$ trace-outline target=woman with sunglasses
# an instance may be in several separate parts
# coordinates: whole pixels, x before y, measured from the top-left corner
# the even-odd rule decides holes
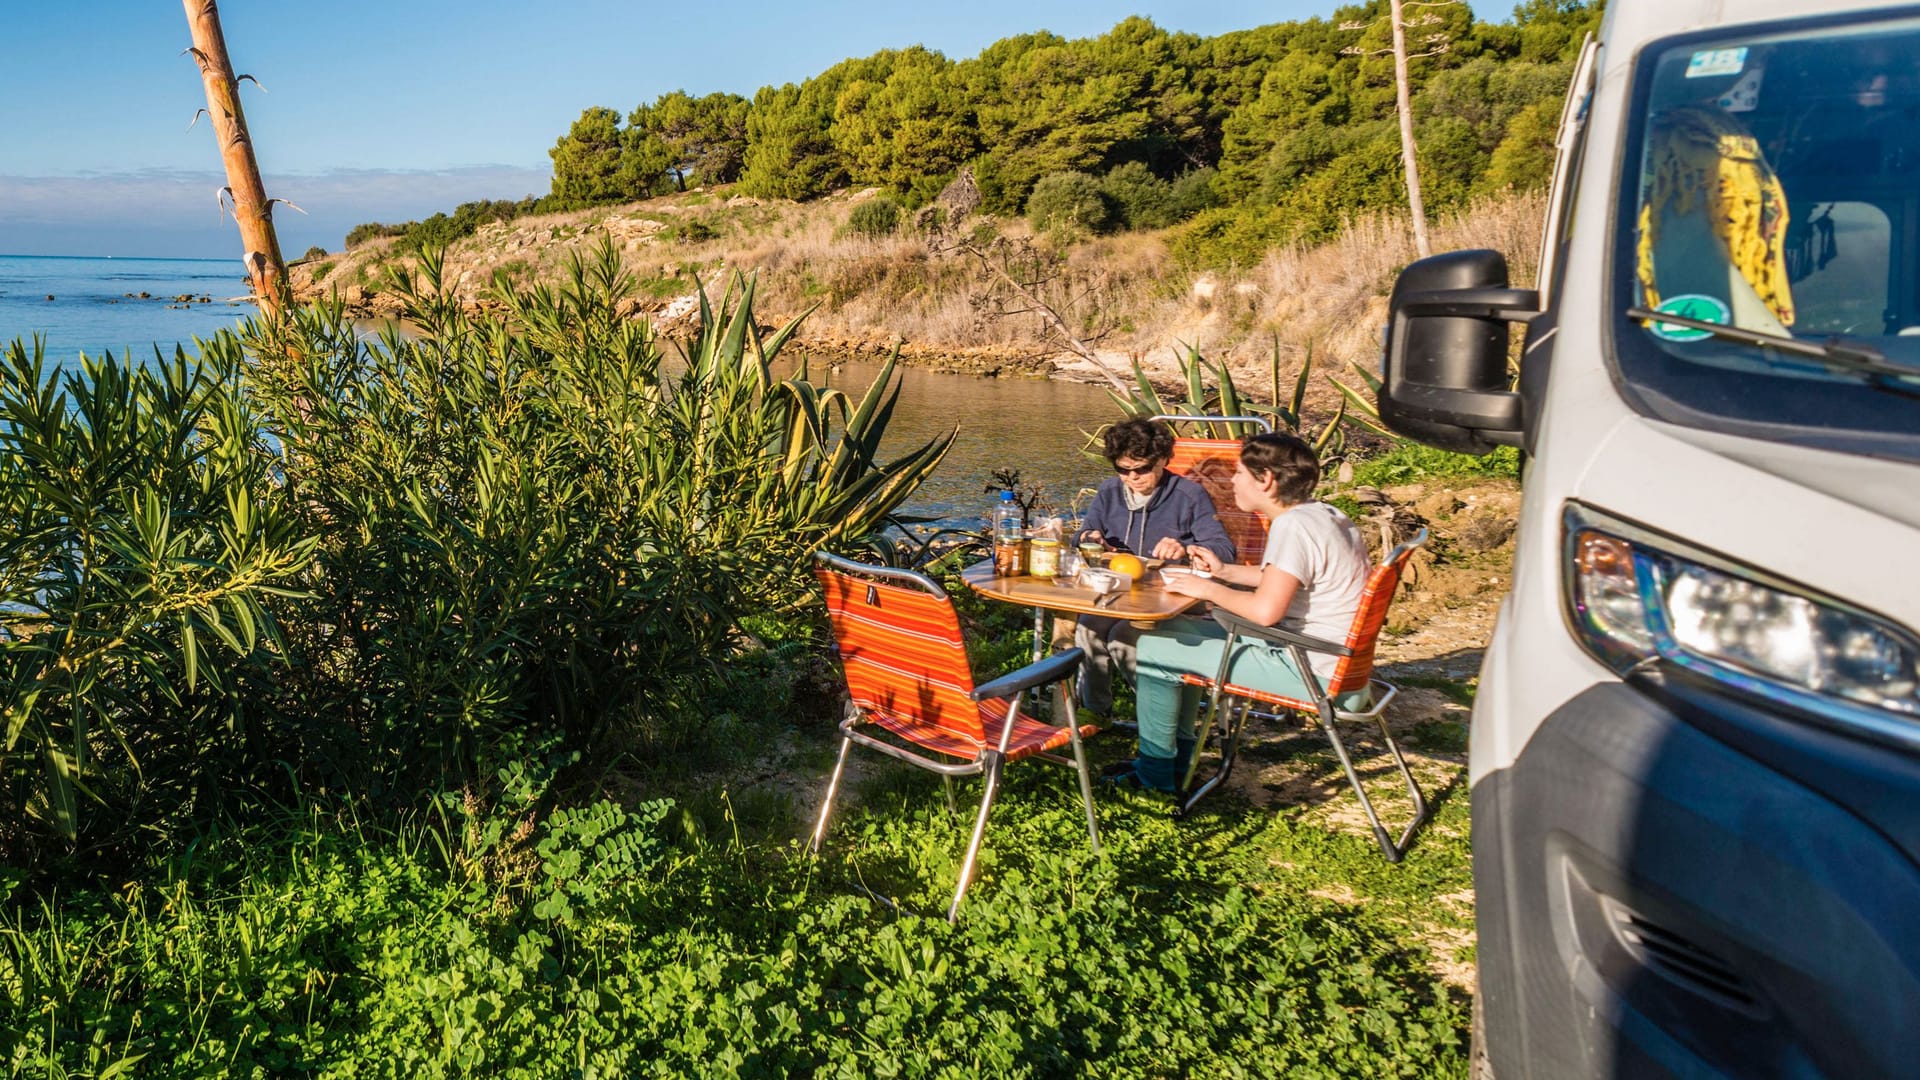
[[[1371,568],[1368,549],[1357,527],[1339,509],[1312,499],[1321,476],[1319,459],[1311,446],[1291,435],[1268,433],[1245,439],[1232,480],[1238,508],[1262,514],[1271,522],[1261,566],[1239,566],[1196,551],[1192,563],[1211,577],[1182,576],[1166,584],[1169,592],[1194,596],[1258,624],[1285,627],[1310,636],[1342,641],[1361,601]],[[1184,684],[1183,674],[1217,675],[1227,632],[1211,619],[1183,617],[1163,622],[1137,639],[1137,708],[1139,738],[1137,758],[1108,770],[1108,777],[1123,784],[1171,792],[1180,784],[1195,749],[1200,690]],[[1227,676],[1230,682],[1302,698],[1310,697],[1303,678],[1284,650],[1243,640],[1237,647]],[[1330,677],[1336,657],[1316,653],[1308,659],[1319,680]],[[1364,707],[1364,688],[1338,700],[1341,708]]]
[[[1103,482],[1083,517],[1080,540],[1098,540],[1109,548],[1165,560],[1187,559],[1194,549],[1202,549],[1223,563],[1233,563],[1237,550],[1219,520],[1212,500],[1202,485],[1167,471],[1175,437],[1166,424],[1137,416],[1108,427],[1102,447],[1116,475]],[[1080,706],[1103,715],[1112,709],[1112,675],[1116,663],[1131,674],[1138,630],[1125,620],[1096,617],[1081,618],[1076,633],[1076,644],[1086,652],[1079,681]]]

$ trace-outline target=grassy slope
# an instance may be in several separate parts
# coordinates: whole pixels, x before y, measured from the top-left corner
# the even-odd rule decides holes
[[[552,280],[570,253],[603,237],[613,239],[641,283],[641,312],[659,319],[685,314],[695,275],[717,294],[731,270],[759,273],[762,309],[770,321],[819,305],[806,324],[804,341],[819,350],[882,346],[898,337],[913,356],[963,367],[1033,369],[1061,351],[1036,316],[982,317],[982,273],[962,256],[929,254],[923,237],[905,234],[877,241],[843,235],[847,215],[867,193],[849,192],[802,204],[729,197],[723,189],[493,225],[452,247],[448,267],[472,296],[500,269],[521,282]],[[1064,271],[1040,290],[1121,371],[1133,355],[1169,373],[1177,347],[1197,344],[1210,358],[1226,358],[1262,392],[1275,335],[1291,370],[1311,343],[1323,371],[1344,370],[1350,360],[1371,364],[1378,350],[1377,331],[1394,274],[1416,256],[1403,220],[1377,217],[1358,220],[1338,239],[1320,247],[1276,250],[1257,266],[1194,274],[1175,265],[1160,233],[1133,233],[1090,239],[1064,251]],[[1509,254],[1516,283],[1529,282],[1543,200],[1536,194],[1481,203],[1433,224],[1435,250],[1490,246]],[[338,290],[360,305],[375,304],[381,264],[401,258],[383,241],[294,269],[295,284],[317,291]],[[995,224],[1010,236],[1026,235],[1024,221]]]

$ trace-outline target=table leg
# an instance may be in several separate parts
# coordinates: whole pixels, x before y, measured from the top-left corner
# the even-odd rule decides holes
[[[1077,715],[1075,707],[1078,673],[1056,685],[1054,705],[1055,722],[1064,726],[1074,723]],[[1071,612],[1055,612],[1052,624],[1050,651],[1057,652],[1074,646],[1078,617]]]

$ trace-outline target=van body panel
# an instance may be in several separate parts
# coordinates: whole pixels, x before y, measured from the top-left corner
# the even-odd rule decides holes
[[[1819,1076],[1912,1076],[1920,1042],[1920,924],[1906,910],[1920,890],[1920,868],[1878,821],[1706,733],[1707,725],[1735,729],[1778,721],[1732,701],[1679,688],[1615,683],[1592,687],[1546,718],[1513,768],[1492,772],[1472,787],[1480,955],[1489,1058],[1500,1077]],[[1904,803],[1920,803],[1920,772],[1887,758]]]
[[[1389,338],[1382,374],[1468,403],[1407,414],[1460,445],[1522,444],[1527,450],[1511,587],[1483,658],[1469,746],[1483,1043],[1497,1077],[1870,1077],[1920,1072],[1920,599],[1920,155],[1920,8],[1834,0],[1610,0],[1591,61],[1596,77],[1565,109],[1541,260],[1543,311],[1529,320],[1519,382],[1519,431],[1471,396],[1496,393],[1479,354],[1411,357]],[[1418,320],[1423,309],[1389,300],[1393,319]]]
[[[1639,522],[1822,593],[1905,623],[1920,609],[1920,566],[1914,566],[1916,536],[1912,528],[1888,513],[1837,495],[1836,486],[1857,495],[1861,486],[1872,482],[1859,457],[1774,444],[1755,444],[1739,457],[1727,452],[1754,441],[1718,435],[1709,446],[1700,439],[1677,437],[1683,429],[1635,416],[1615,428],[1592,452],[1592,464],[1573,497],[1611,514]],[[1911,466],[1893,466],[1913,485],[1920,477]],[[1816,478],[1816,487],[1782,475],[1791,472]],[[1913,502],[1913,495],[1888,489],[1890,500]]]
[[[1856,455],[1810,449],[1677,426],[1664,425],[1675,439],[1681,440],[1843,502],[1911,529],[1920,529],[1920,500],[1913,497],[1915,470],[1911,464]],[[1904,560],[1911,552],[1895,547],[1875,549],[1848,537],[1835,537],[1834,548],[1845,557],[1856,551],[1880,562],[1889,576],[1904,576]]]

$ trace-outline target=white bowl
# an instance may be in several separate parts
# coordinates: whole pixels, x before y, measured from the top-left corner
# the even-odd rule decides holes
[[[1211,579],[1212,575],[1208,572],[1191,567],[1179,566],[1169,566],[1161,568],[1160,573],[1163,585],[1179,577],[1190,577],[1204,579]]]
[[[1080,575],[1080,583],[1091,590],[1097,595],[1126,591],[1132,587],[1132,579],[1130,575],[1114,571],[1094,568],[1084,568]]]

